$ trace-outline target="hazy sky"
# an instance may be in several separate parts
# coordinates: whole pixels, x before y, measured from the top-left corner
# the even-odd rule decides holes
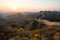
[[[60,10],[60,0],[0,0],[0,10],[2,11],[3,10],[16,11],[25,11],[30,10],[31,11],[32,10],[36,11],[43,10]]]

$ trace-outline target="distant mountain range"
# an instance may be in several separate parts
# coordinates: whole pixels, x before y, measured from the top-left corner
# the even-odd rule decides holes
[[[8,21],[13,21],[18,22],[24,25],[28,22],[29,19],[39,18],[44,15],[46,15],[41,19],[46,19],[50,21],[53,21],[60,22],[60,12],[58,11],[42,11],[38,12],[28,12],[22,13],[24,12],[20,13],[19,12],[17,13],[13,12],[9,13],[10,12],[4,13],[5,12],[0,12],[0,21],[5,21],[3,20]],[[42,16],[42,14],[43,14],[43,15]]]

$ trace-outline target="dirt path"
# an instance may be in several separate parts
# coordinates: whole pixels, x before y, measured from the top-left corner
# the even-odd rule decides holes
[[[47,25],[53,26],[52,25],[60,26],[60,22],[51,22],[47,20],[37,20],[36,18],[37,21],[45,23]]]

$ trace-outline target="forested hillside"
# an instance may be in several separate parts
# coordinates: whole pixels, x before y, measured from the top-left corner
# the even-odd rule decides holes
[[[41,18],[42,20],[46,20],[50,22],[59,22],[60,23],[60,12],[57,11],[40,11],[40,12],[32,13],[30,12],[29,14],[26,13],[24,16],[23,14],[17,13],[18,14],[8,15],[9,16],[3,17],[3,16],[1,16],[1,15],[3,15],[3,14],[0,15],[0,40],[59,40],[60,38],[59,37],[60,37],[60,26],[59,25],[48,25],[48,24],[46,24],[47,22],[46,23],[41,21]],[[39,20],[38,22],[37,20]],[[36,20],[36,19],[38,19]],[[31,13],[31,14],[30,14]]]

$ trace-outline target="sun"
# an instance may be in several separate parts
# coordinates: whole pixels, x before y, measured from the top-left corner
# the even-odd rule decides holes
[[[12,10],[17,10],[17,6],[12,6]]]

